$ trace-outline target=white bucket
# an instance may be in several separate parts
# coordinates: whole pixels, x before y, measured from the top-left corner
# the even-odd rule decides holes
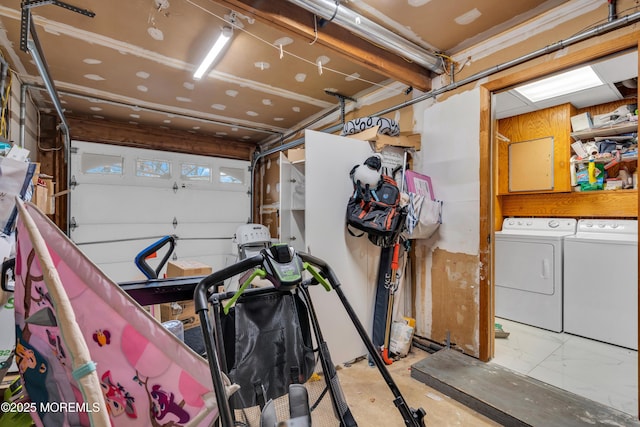
[[[184,341],[184,328],[183,323],[179,320],[168,320],[170,321],[163,322],[162,325],[168,330],[182,341]]]

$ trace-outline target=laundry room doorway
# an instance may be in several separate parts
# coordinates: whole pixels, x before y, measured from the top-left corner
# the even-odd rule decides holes
[[[626,147],[634,147],[626,138],[635,134],[635,157],[627,156],[620,165],[632,174],[637,167],[637,112],[634,118],[638,95],[637,83],[638,67],[637,42],[621,41],[617,51],[592,48],[592,60],[584,53],[564,56],[561,64],[537,66],[511,75],[484,86],[491,94],[485,97],[490,105],[491,119],[486,122],[490,142],[487,156],[491,159],[490,175],[492,180],[488,216],[491,220],[491,289],[485,309],[494,331],[489,347],[493,355],[491,362],[632,415],[638,416],[638,359],[637,350],[566,332],[562,324],[550,326],[536,321],[537,317],[519,316],[523,311],[512,305],[534,301],[542,304],[546,293],[537,291],[525,283],[505,283],[505,272],[531,268],[543,277],[553,274],[549,267],[555,266],[562,271],[563,238],[556,237],[553,246],[548,245],[549,254],[536,258],[525,252],[521,261],[513,262],[514,253],[504,251],[504,241],[516,241],[514,250],[531,248],[521,242],[534,237],[527,229],[542,221],[547,233],[558,228],[563,222],[591,218],[637,220],[638,205],[637,190],[626,184],[618,191],[608,191],[602,187],[592,189],[580,184],[574,172],[581,172],[580,157],[572,146],[576,142],[601,141],[608,137],[624,156]],[[517,181],[519,186],[514,188],[513,152],[508,147],[518,143],[536,140],[542,137],[551,137],[552,147],[545,168],[536,167],[526,173],[552,174],[551,188],[539,189],[532,180]],[[526,84],[587,66],[602,82],[591,88],[545,100],[533,101],[518,91]],[[602,138],[580,133],[579,117],[589,117],[589,130],[602,129]],[[519,224],[524,238],[503,237]],[[614,112],[633,106],[628,118],[614,118]],[[585,268],[597,268],[597,254],[593,260],[585,260]],[[564,278],[561,274],[556,290],[563,293]],[[527,259],[535,259],[536,265],[523,265]],[[637,305],[634,313],[628,313],[638,323]],[[535,163],[537,159],[528,159],[523,168]],[[617,176],[618,170],[612,170],[610,176]],[[628,296],[637,301],[637,293]],[[532,187],[526,188],[526,182],[533,182]],[[568,231],[562,236],[569,236],[575,232]],[[611,159],[600,159],[607,165]],[[596,206],[593,202],[596,198],[600,200]],[[588,168],[588,157],[583,168]]]

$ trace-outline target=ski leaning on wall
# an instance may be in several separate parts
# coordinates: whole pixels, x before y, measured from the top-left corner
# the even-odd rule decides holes
[[[373,244],[382,247],[377,279],[373,321],[372,342],[380,351],[384,361],[390,365],[392,361],[388,356],[390,336],[393,294],[397,285],[396,273],[398,268],[398,258],[400,235],[404,228],[407,211],[406,207],[400,205],[401,193],[394,179],[382,172],[382,157],[376,153],[360,164],[354,166],[349,174],[352,181],[354,190],[347,204],[346,217],[347,229],[350,235],[357,237],[366,236]]]

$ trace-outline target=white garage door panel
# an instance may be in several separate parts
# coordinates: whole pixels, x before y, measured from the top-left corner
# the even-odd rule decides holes
[[[218,191],[214,196],[207,193],[196,193],[184,194],[183,197],[176,198],[176,203],[187,204],[194,207],[192,209],[184,210],[178,218],[180,222],[189,222],[206,221],[210,222],[210,218],[215,218],[217,223],[218,221],[227,222],[235,222],[246,223],[249,217],[249,212],[248,207],[250,203],[250,197],[247,193],[227,192]]]
[[[173,227],[169,224],[86,224],[78,221],[78,227],[71,231],[71,238],[76,244],[81,245],[91,242],[107,242],[128,239],[132,240],[137,239],[153,239],[157,240],[163,236],[173,234]]]
[[[96,264],[113,280],[117,282],[122,282],[143,279],[145,275],[136,267],[134,262],[135,254],[132,254],[130,258],[118,261],[112,260],[103,260]],[[214,255],[202,256],[194,253],[186,256],[180,256],[180,259],[187,259],[201,262],[212,267],[214,272],[229,264],[229,259],[234,258],[230,255],[225,253]],[[95,256],[100,256],[99,251],[86,247],[81,248],[92,261]],[[114,252],[124,250],[124,245],[114,245]],[[150,260],[149,264],[154,270],[157,266],[157,260]],[[166,271],[166,267],[160,271],[160,277],[162,277]],[[207,248],[211,250],[216,248]]]
[[[174,234],[178,236],[178,239],[191,239],[195,238],[202,239],[222,239],[220,238],[232,239],[238,227],[246,223],[246,221],[241,222],[222,222],[213,224],[211,223],[185,223],[179,222],[177,227],[169,234]],[[226,241],[229,243],[230,239]]]
[[[105,243],[97,244],[80,244],[79,246],[85,255],[95,263],[99,265],[105,263],[134,262],[135,257],[144,249],[153,243],[158,239]],[[230,240],[177,240],[174,252],[178,259],[193,259],[204,256],[223,256],[230,255],[232,251]],[[165,252],[164,248],[158,252],[161,258]]]
[[[179,213],[178,220],[187,222],[199,220],[210,222],[213,218],[217,221],[238,221],[238,206],[241,210],[249,205],[249,195],[245,193],[220,191],[212,192],[206,191],[180,190],[176,194],[171,190],[167,189],[136,187],[116,187],[92,184],[93,185],[80,185],[73,190],[72,197],[82,201],[77,204],[73,203],[73,215],[77,222],[90,223],[136,222],[145,223],[162,223],[167,221],[172,222],[174,217],[170,212]],[[246,222],[249,216],[248,210],[244,210],[241,216],[242,222]],[[117,200],[104,195],[117,193]],[[176,211],[176,206],[182,206],[186,208]]]
[[[155,240],[167,235],[176,235],[178,239],[201,238],[215,239],[224,238],[231,239],[238,227],[246,222],[194,223],[184,223],[179,221],[175,228],[172,224],[172,219],[167,218],[162,224],[143,223],[101,224],[86,224],[78,221],[78,227],[71,232],[71,239],[78,244],[83,244],[89,242],[98,242],[128,239],[148,239],[155,238]]]
[[[72,191],[72,200],[75,199],[78,203],[72,202],[73,215],[77,222],[90,224],[143,222],[148,223],[158,223],[165,222],[168,215],[167,211],[172,208],[172,204],[168,196],[171,191],[156,188],[148,189],[141,187],[116,187],[92,184],[94,185],[81,185]]]
[[[162,182],[178,182],[180,186],[184,185],[191,188],[212,188],[219,189],[224,188],[230,191],[234,187],[239,187],[243,185],[235,185],[221,184],[217,177],[221,170],[232,168],[242,169],[244,176],[244,184],[247,185],[250,175],[248,171],[249,162],[246,161],[150,150],[81,141],[72,141],[72,147],[75,152],[72,156],[77,159],[70,167],[77,183],[109,183],[118,185],[119,180],[126,179],[127,183],[132,185],[139,184],[145,186],[163,186]],[[94,173],[84,174],[82,164],[83,154],[94,156],[105,155],[114,158],[122,158],[123,169],[121,174],[110,173],[105,174],[96,173],[98,164],[94,164]],[[166,161],[170,163],[171,175],[165,178],[151,178],[144,176],[136,176],[135,164],[138,159]],[[212,177],[216,177],[211,183],[181,179],[181,164],[193,164],[210,168]]]
[[[250,210],[248,161],[242,161],[139,149],[73,141],[72,146],[78,148],[71,158],[71,169],[76,185],[71,194],[70,215],[78,226],[71,233],[71,237],[89,258],[98,265],[111,277],[118,281],[134,280],[142,277],[134,263],[135,255],[165,235],[174,235],[178,237],[175,255],[179,259],[197,260],[220,270],[232,255],[232,238],[237,227],[247,222]],[[136,162],[140,159],[167,162],[171,164],[168,179],[136,176]],[[211,172],[203,181],[181,179],[181,164],[203,166]],[[113,156],[107,160],[117,159],[106,170],[99,166],[104,159],[101,155]],[[89,163],[92,171],[117,170],[118,174],[84,173]],[[230,177],[243,182],[220,182]]]

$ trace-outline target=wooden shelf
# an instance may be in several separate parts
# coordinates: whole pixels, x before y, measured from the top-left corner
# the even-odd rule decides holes
[[[627,122],[620,124],[598,128],[594,128],[577,132],[572,132],[571,135],[574,139],[583,141],[592,139],[596,137],[613,136],[628,133],[637,133],[638,125],[638,121],[633,122]]]
[[[611,162],[616,159],[613,157],[601,157],[599,158],[595,158],[594,161],[596,163],[602,163],[607,164]],[[624,157],[620,159],[618,163],[631,162],[637,161],[639,156],[635,155],[634,156]],[[572,163],[577,164],[588,164],[591,160],[587,158],[588,159],[572,160]]]
[[[528,194],[514,194],[499,196],[502,206],[502,214],[505,218],[509,216],[522,217],[559,217],[620,218],[638,218],[638,190],[625,190],[605,191],[599,191],[560,193]]]
[[[375,126],[356,134],[350,135],[346,135],[347,137],[375,143],[375,149],[377,152],[381,151],[384,146],[391,146],[412,148],[418,151],[421,149],[421,138],[420,134],[401,135],[393,137],[383,134],[378,133],[379,126]]]

